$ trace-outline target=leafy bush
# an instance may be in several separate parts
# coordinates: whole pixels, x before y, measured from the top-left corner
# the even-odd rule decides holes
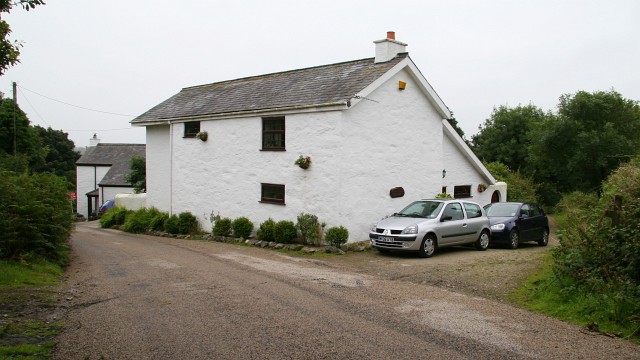
[[[125,222],[127,214],[131,211],[123,207],[114,206],[101,216],[100,220],[100,224],[102,228],[111,228],[117,225],[123,225]]]
[[[234,220],[231,224],[233,231],[233,236],[237,237],[246,238],[250,237],[254,226],[252,222],[247,218],[245,217],[241,217]]]
[[[508,184],[507,200],[517,202],[537,202],[536,193],[536,185],[532,178],[523,176],[519,171],[513,171],[508,167],[502,163],[498,162],[485,163],[486,167],[489,171],[498,181],[502,181]]]
[[[339,246],[346,243],[348,240],[349,234],[347,229],[342,226],[337,227],[332,227],[328,229],[325,237],[328,243],[334,246]]]
[[[308,244],[319,244],[322,239],[322,225],[318,222],[318,218],[316,215],[301,213],[297,218],[296,226],[300,234],[301,239],[303,243]]]
[[[297,235],[297,231],[294,223],[291,221],[282,220],[275,224],[274,229],[274,241],[280,243],[292,243],[296,241]]]
[[[198,220],[194,215],[189,212],[182,212],[177,216],[173,215],[167,219],[164,224],[164,230],[169,233],[174,234],[191,234],[197,232],[199,228]]]
[[[155,208],[148,209],[144,208],[139,210],[127,213],[123,226],[123,231],[134,233],[143,233],[149,230],[158,230],[162,229],[164,225],[164,221],[168,218],[168,214],[162,212]]]
[[[261,223],[257,232],[256,237],[260,240],[271,242],[271,241],[275,241],[275,227],[276,223],[273,219],[269,218],[262,223]]]
[[[0,258],[9,259],[23,259],[27,256],[41,257],[62,265],[66,260],[67,247],[66,242],[70,235],[73,225],[73,221],[66,180],[53,174],[19,175],[12,172],[0,171]]]
[[[556,275],[565,285],[567,291],[576,291],[606,294],[615,304],[611,316],[615,321],[621,323],[640,318],[640,157],[636,157],[629,163],[620,167],[603,184],[603,197],[598,200],[593,196],[575,193],[565,196],[559,206],[567,211],[567,224],[559,233],[560,245],[553,253],[555,261],[554,271]]]
[[[231,235],[232,227],[232,220],[229,218],[218,218],[215,222],[212,231],[215,236],[227,236]]]
[[[148,225],[149,229],[157,231],[162,230],[164,229],[164,225],[167,220],[169,217],[169,215],[154,208],[150,209],[151,214],[151,218]]]

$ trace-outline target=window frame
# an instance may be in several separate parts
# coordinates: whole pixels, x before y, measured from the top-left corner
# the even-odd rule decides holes
[[[261,151],[286,151],[286,122],[284,116],[278,116],[276,117],[266,117],[262,118],[262,128],[261,147]],[[267,146],[267,136],[276,135],[280,133],[282,138],[281,145],[273,146]],[[266,127],[267,122],[272,122],[275,121],[282,121],[282,129],[274,130],[267,130]]]
[[[468,198],[472,198],[471,191],[471,185],[458,185],[454,186],[453,198],[458,199]]]
[[[286,189],[284,184],[261,183],[261,192],[260,203],[264,203],[281,205],[285,205],[285,199]],[[265,190],[272,190],[281,191],[282,195],[282,199],[277,198],[273,197],[265,197]]]
[[[188,122],[184,122],[184,127],[183,138],[195,138],[200,131],[201,127],[200,121],[192,121]],[[191,132],[193,131],[187,132],[190,127],[190,126],[194,126],[197,125],[197,131],[195,132]]]

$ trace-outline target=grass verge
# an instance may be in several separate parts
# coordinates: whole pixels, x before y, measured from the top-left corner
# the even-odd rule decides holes
[[[27,265],[16,262],[0,261],[0,359],[49,359],[55,346],[54,338],[62,327],[62,323],[56,321],[50,317],[53,308],[52,304],[57,301],[53,287],[59,284],[63,271],[60,266],[49,263],[44,263]]]
[[[548,252],[541,268],[528,278],[524,285],[508,296],[509,300],[526,309],[548,315],[576,325],[583,326],[592,331],[615,337],[624,337],[633,342],[640,344],[640,337],[639,333],[640,319],[630,319],[624,322],[616,321],[623,305],[615,295],[603,293],[593,293],[574,286],[569,286],[558,279],[553,272],[553,260],[551,252]]]

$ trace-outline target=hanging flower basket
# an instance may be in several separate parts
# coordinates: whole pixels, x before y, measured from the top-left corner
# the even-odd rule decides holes
[[[311,159],[309,156],[303,157],[305,156],[300,155],[300,157],[293,163],[303,169],[308,169],[311,163]]]
[[[204,141],[203,142],[208,140],[208,133],[205,131],[201,131],[196,134],[196,137],[202,141]]]
[[[482,192],[486,190],[487,186],[487,185],[483,183],[479,183],[481,184],[478,184],[477,191],[481,193]]]

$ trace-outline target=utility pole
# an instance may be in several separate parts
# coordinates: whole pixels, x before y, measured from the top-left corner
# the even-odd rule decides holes
[[[17,116],[14,110],[13,118],[14,136],[14,158],[16,157],[17,147],[17,139],[16,118]],[[14,82],[12,83],[13,87],[13,98],[16,108],[17,106],[17,84],[18,83]]]

